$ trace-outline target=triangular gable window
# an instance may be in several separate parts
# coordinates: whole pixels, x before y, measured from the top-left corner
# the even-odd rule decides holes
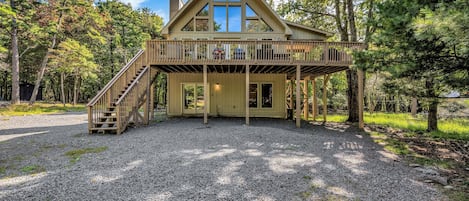
[[[273,32],[273,29],[261,18],[258,15],[247,3],[246,5],[246,23],[245,21],[246,27],[246,32]]]
[[[207,3],[197,14],[194,18],[193,18],[183,27],[182,31],[199,31],[203,32],[205,31],[209,31],[209,7]]]
[[[209,7],[207,3],[203,9],[198,12],[196,16],[200,16],[207,17],[209,16]]]

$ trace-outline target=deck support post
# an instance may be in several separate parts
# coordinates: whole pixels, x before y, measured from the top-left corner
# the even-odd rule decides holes
[[[290,95],[289,93],[290,99],[289,101],[290,109],[292,109],[293,111],[294,107],[293,101],[294,93],[294,77],[292,77],[290,81]]]
[[[316,121],[316,118],[318,114],[318,110],[317,97],[316,78],[314,77],[313,76],[312,83],[312,88],[313,92],[312,90],[313,100],[313,104],[312,108],[313,107],[312,111],[313,121]]]
[[[208,124],[208,94],[207,73],[207,65],[204,65],[203,68],[203,75],[204,89],[204,93],[203,98],[204,96],[204,124]]]
[[[249,94],[250,76],[249,78],[250,70],[250,66],[248,65],[246,65],[246,77],[245,94],[245,105],[246,109],[245,116],[245,124],[248,125],[250,124],[250,120],[249,118],[250,114],[249,107]]]
[[[323,85],[323,95],[322,99],[323,105],[323,123],[325,124],[327,120],[327,84],[329,80],[330,76],[330,74],[326,74],[325,76],[324,74]]]
[[[301,75],[301,65],[297,65],[296,70],[296,127],[299,128],[301,127],[301,101],[300,99],[301,95],[300,87]]]
[[[146,92],[145,96],[144,111],[143,123],[144,125],[148,125],[149,123],[150,117],[150,104],[151,100],[150,96],[151,92],[151,68],[149,68],[147,74]]]
[[[364,72],[362,69],[358,69],[357,73],[358,77],[358,96],[357,94],[358,102],[358,111],[359,123],[358,127],[361,129],[365,128],[364,127],[364,121],[363,117],[364,107],[364,75],[365,77]]]
[[[309,117],[309,82],[310,78],[309,76],[304,78],[304,86],[303,90],[304,96],[304,101],[303,105],[304,109],[303,112],[304,112],[303,116],[306,121],[308,121]]]
[[[150,121],[154,120],[154,111],[155,107],[154,109],[155,99],[154,100],[155,96],[155,92],[154,90],[156,86],[155,82],[153,82],[152,84],[151,82],[150,89],[150,104],[149,108],[150,108],[149,110],[150,114],[149,119]],[[155,75],[158,76],[158,75],[159,74]]]

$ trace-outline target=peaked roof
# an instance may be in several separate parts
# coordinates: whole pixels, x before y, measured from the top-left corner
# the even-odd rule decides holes
[[[287,21],[282,19],[272,8],[272,7],[267,4],[265,0],[260,0],[262,6],[263,6],[270,12],[275,16],[275,20],[277,20],[284,27],[286,36],[287,35],[293,35],[293,31],[289,27],[292,26],[300,28],[317,33],[323,35],[327,37],[332,37],[333,33],[314,28],[307,26]],[[187,11],[185,10],[191,9],[196,2],[201,0],[188,0],[188,1],[176,14],[173,18],[171,18],[169,22],[163,27],[162,31],[162,35],[168,35],[169,33],[169,27],[170,27]]]
[[[169,33],[169,27],[171,27],[183,14],[187,10],[193,7],[194,6],[192,5],[201,0],[189,0],[176,14],[164,27],[162,30],[162,35],[168,35]],[[280,18],[276,12],[264,1],[266,0],[260,0],[262,6],[263,6],[271,12],[275,17],[278,22],[282,24],[285,30],[285,34],[288,35],[292,35],[293,33],[291,29],[289,27],[285,22],[284,20]]]
[[[296,27],[308,30],[314,32],[324,35],[328,37],[330,37],[334,35],[334,33],[330,32],[329,32],[315,28],[307,26],[292,22],[288,21],[285,20],[285,23],[290,26]]]

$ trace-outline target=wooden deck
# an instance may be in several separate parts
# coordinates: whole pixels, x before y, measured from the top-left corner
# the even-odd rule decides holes
[[[347,69],[353,62],[351,52],[363,50],[363,43],[303,41],[222,41],[217,40],[185,41],[168,41],[152,40],[147,42],[146,51],[147,63],[165,72],[171,73],[186,72],[202,73],[203,69],[203,65],[208,65],[208,72],[225,73],[244,73],[247,65],[251,66],[251,73],[286,73],[291,76],[295,75],[297,65],[301,65],[302,69],[302,75],[314,75],[329,74]]]

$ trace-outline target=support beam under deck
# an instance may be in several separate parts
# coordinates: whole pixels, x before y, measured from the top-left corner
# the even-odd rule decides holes
[[[300,89],[301,73],[301,66],[299,65],[297,65],[296,70],[296,127],[299,128],[301,127],[301,99],[300,101],[301,93]]]
[[[245,124],[248,125],[250,124],[250,122],[249,115],[250,117],[249,110],[249,91],[250,79],[249,75],[250,71],[250,66],[248,65],[246,65],[246,80],[245,97],[245,105],[246,107],[245,122],[246,120]]]
[[[208,106],[209,108],[208,101],[208,88],[207,79],[208,81],[207,74],[207,65],[204,65],[203,67],[203,71],[204,93],[203,95],[204,99],[204,124],[208,124]]]

